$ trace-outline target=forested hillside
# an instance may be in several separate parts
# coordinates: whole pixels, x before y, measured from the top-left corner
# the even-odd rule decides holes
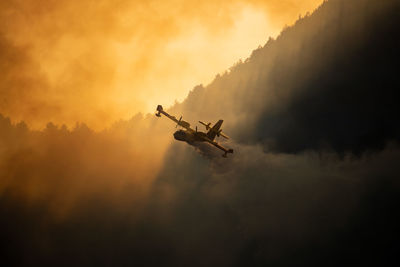
[[[210,85],[196,87],[181,106],[182,114],[189,114],[194,121],[198,117],[215,119],[222,117],[226,119],[227,128],[240,143],[261,143],[266,151],[297,153],[309,149],[317,150],[322,148],[342,152],[350,151],[358,154],[365,150],[383,148],[386,141],[400,139],[397,115],[400,109],[397,104],[399,83],[397,76],[400,41],[399,35],[400,5],[399,1],[387,0],[383,1],[365,0],[348,1],[344,0],[332,0],[324,3],[312,14],[299,19],[293,27],[286,28],[276,40],[271,39],[262,47],[254,51],[244,63],[238,63],[223,75],[218,75]]]

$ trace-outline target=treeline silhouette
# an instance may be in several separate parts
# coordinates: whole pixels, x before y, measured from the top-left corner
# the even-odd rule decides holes
[[[67,216],[76,206],[82,198],[89,198],[101,191],[102,196],[109,199],[130,188],[130,199],[143,197],[162,162],[163,152],[168,144],[164,129],[154,126],[152,121],[145,118],[140,114],[127,121],[116,122],[112,127],[101,132],[95,132],[82,123],[77,123],[73,129],[48,123],[45,129],[41,131],[30,131],[24,122],[13,125],[9,119],[0,115],[0,193],[3,198],[12,197],[28,203],[34,202],[45,203],[49,206],[49,212],[61,216]]]

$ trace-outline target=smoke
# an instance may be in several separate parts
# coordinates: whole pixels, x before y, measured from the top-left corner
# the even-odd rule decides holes
[[[36,1],[21,1],[12,0],[0,4],[0,19],[1,71],[0,112],[15,122],[23,120],[34,129],[42,129],[48,121],[73,127],[76,121],[83,121],[96,130],[101,130],[122,118],[126,120],[138,112],[149,112],[158,104],[170,105],[177,99],[183,99],[189,89],[197,82],[210,82],[215,74],[225,69],[237,59],[248,56],[249,51],[263,42],[270,35],[277,34],[282,25],[272,26],[272,22],[281,14],[285,17],[285,23],[291,23],[299,14],[316,6],[319,1],[309,1],[299,4],[289,0],[290,6],[278,5],[276,1],[266,1],[257,4],[243,0],[231,1],[141,1],[72,1],[42,1],[39,6]],[[259,6],[274,7],[274,14],[269,15]]]
[[[27,203],[47,203],[49,213],[61,218],[67,216],[85,199],[100,194],[111,202],[123,206],[123,201],[119,197],[120,193],[130,188],[132,196],[128,199],[141,199],[146,196],[148,189],[162,164],[163,156],[168,146],[170,138],[166,136],[164,130],[148,117],[137,115],[129,121],[123,121],[116,123],[110,128],[98,133],[93,131],[84,124],[77,124],[71,131],[64,126],[59,127],[51,123],[42,131],[29,131],[24,123],[12,125],[9,119],[0,116],[0,125],[2,130],[0,134],[0,143],[2,148],[0,152],[1,168],[0,177],[0,193],[6,196],[10,195]]]
[[[393,256],[379,247],[382,242],[386,242],[388,249],[396,245],[394,239],[388,239],[388,235],[393,235],[398,221],[393,214],[399,200],[396,193],[399,189],[396,162],[399,158],[398,145],[393,145],[381,153],[355,160],[350,156],[343,160],[335,154],[319,154],[312,152],[296,155],[263,153],[261,147],[245,146],[235,146],[236,153],[226,161],[216,162],[201,158],[191,151],[183,150],[173,146],[167,155],[170,155],[154,186],[153,196],[155,204],[151,206],[151,221],[158,221],[169,235],[170,242],[179,256],[177,264],[183,265],[195,262],[196,266],[212,265],[233,266],[264,265],[277,263],[285,265],[300,264],[320,264],[334,253],[336,257],[329,262],[334,265],[345,260],[355,264],[365,263],[374,258],[389,262]],[[168,206],[168,217],[161,212]]]
[[[80,265],[117,265],[130,264],[153,265],[203,265],[240,266],[274,264],[321,264],[334,254],[334,258],[329,261],[333,265],[345,261],[356,264],[363,264],[374,260],[388,263],[397,255],[390,253],[397,243],[396,229],[399,222],[393,214],[397,208],[399,184],[397,180],[399,151],[398,145],[390,145],[382,152],[356,159],[350,156],[342,159],[335,154],[319,154],[312,152],[297,155],[264,153],[261,147],[238,145],[234,147],[237,152],[227,159],[217,158],[213,160],[202,157],[191,147],[175,142],[167,151],[164,163],[145,198],[138,183],[126,183],[115,192],[115,179],[122,171],[99,175],[110,167],[98,165],[97,179],[92,181],[92,186],[106,177],[113,177],[114,183],[105,183],[94,191],[85,189],[73,211],[60,219],[48,211],[50,200],[58,202],[56,197],[27,204],[9,193],[3,193],[1,204],[2,228],[8,230],[2,233],[2,242],[11,242],[4,251],[6,260],[21,265],[43,264]],[[59,195],[68,194],[69,185],[53,187],[65,189]]]
[[[220,156],[221,152],[206,144],[198,144],[194,147],[173,140],[174,126],[167,119],[138,115],[129,120],[122,120],[105,130],[97,132],[80,123],[73,128],[49,123],[43,131],[31,131],[24,122],[14,124],[0,115],[0,200],[1,232],[2,258],[13,265],[103,265],[240,266],[293,265],[339,265],[345,262],[351,265],[390,265],[397,259],[398,239],[399,167],[400,153],[396,116],[398,109],[395,104],[397,83],[394,73],[397,68],[397,1],[351,1],[333,0],[323,4],[314,14],[300,20],[262,48],[255,50],[249,59],[237,64],[206,86],[199,85],[193,89],[183,103],[178,103],[167,111],[176,116],[183,115],[188,122],[224,119],[223,130],[233,138],[226,145],[235,151],[225,159]],[[4,47],[19,48],[3,42]]]

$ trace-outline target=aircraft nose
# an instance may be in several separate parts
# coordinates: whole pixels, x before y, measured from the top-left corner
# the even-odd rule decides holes
[[[181,141],[185,141],[185,133],[183,131],[179,130],[180,131],[176,131],[174,134],[174,138],[177,140]]]

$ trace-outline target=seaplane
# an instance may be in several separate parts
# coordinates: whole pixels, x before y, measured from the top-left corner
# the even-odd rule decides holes
[[[222,137],[229,140],[229,136],[222,132],[221,125],[222,127],[223,120],[220,120],[212,126],[211,123],[205,123],[199,120],[199,123],[205,126],[207,132],[202,132],[197,130],[197,125],[194,130],[190,127],[190,123],[186,121],[182,120],[182,115],[178,120],[176,117],[169,114],[165,111],[161,105],[158,105],[156,109],[156,116],[160,118],[162,114],[176,123],[176,127],[180,126],[180,127],[184,128],[176,131],[173,135],[176,140],[180,141],[184,141],[193,146],[197,142],[207,142],[211,144],[224,152],[222,156],[226,158],[228,153],[233,153],[233,149],[229,149],[224,147],[214,140],[217,137]]]

